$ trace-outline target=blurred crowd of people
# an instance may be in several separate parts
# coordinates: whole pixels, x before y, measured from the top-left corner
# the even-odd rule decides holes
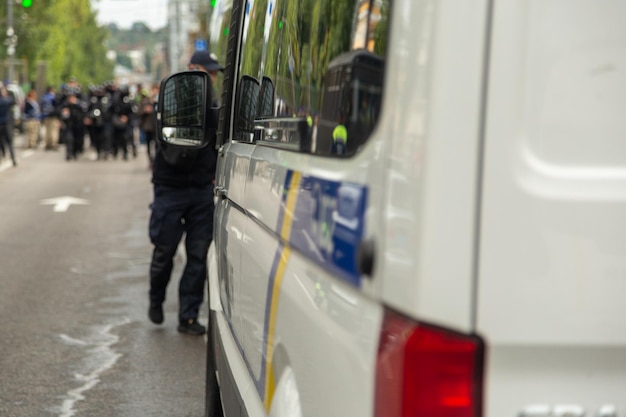
[[[65,149],[65,159],[69,161],[76,160],[87,148],[92,148],[98,160],[137,157],[138,143],[147,145],[149,163],[151,168],[154,159],[155,107],[159,91],[159,83],[147,87],[142,85],[121,86],[111,81],[98,85],[92,85],[85,89],[73,78],[57,89],[51,85],[40,98],[34,89],[28,91],[22,103],[4,84],[0,83],[0,158],[10,157],[15,167],[17,163],[13,143],[14,132],[18,127],[24,136],[24,147],[28,149],[43,149],[49,151],[59,150],[62,144]]]

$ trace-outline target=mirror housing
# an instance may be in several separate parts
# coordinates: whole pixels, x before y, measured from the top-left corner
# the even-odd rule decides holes
[[[202,71],[184,71],[170,75],[161,82],[156,114],[158,130],[158,139],[168,145],[185,148],[201,148],[207,145],[209,141],[208,128],[208,113],[211,100],[210,80],[208,74]]]

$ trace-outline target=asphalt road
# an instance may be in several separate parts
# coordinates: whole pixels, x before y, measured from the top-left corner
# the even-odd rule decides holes
[[[17,139],[18,167],[13,167],[6,157],[0,164],[0,417],[40,416],[139,417],[145,416],[174,417],[202,416],[204,411],[205,338],[179,334],[176,330],[177,286],[183,259],[179,254],[165,306],[165,323],[157,327],[147,320],[148,269],[151,250],[147,229],[152,191],[146,153],[141,149],[137,159],[96,161],[88,151],[78,161],[66,162],[63,151],[24,150]],[[76,204],[67,204],[68,200],[51,200],[59,197],[73,197]],[[200,321],[206,324],[206,304]]]

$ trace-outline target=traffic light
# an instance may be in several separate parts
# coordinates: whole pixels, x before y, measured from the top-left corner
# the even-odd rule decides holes
[[[21,3],[22,7],[26,8],[30,8],[32,5],[33,1],[31,0],[21,0]]]
[[[218,0],[211,0],[210,3],[211,8],[215,8],[217,1]]]

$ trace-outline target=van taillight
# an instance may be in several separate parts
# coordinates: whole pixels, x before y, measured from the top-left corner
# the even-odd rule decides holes
[[[481,417],[482,411],[483,363],[484,353],[483,343],[479,337],[464,335],[443,329],[414,322],[394,312],[387,310],[384,317],[378,353],[376,382],[375,417]]]

